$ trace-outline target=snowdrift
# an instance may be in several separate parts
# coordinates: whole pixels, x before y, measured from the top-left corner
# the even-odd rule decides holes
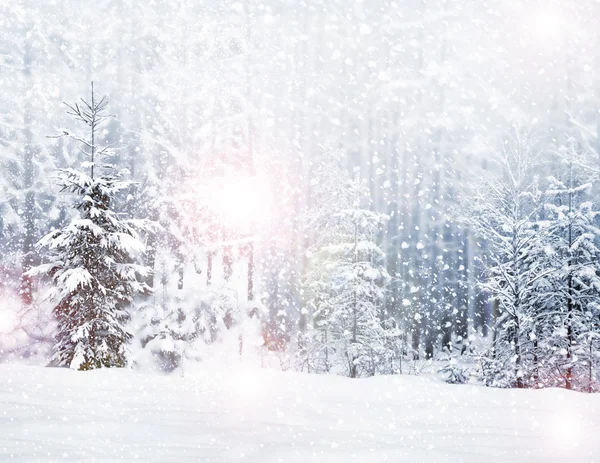
[[[562,390],[501,390],[470,386],[450,386],[429,377],[397,376],[355,380],[340,377],[287,373],[234,366],[224,369],[200,369],[170,376],[151,375],[129,370],[107,370],[84,372],[28,366],[0,365],[0,461],[36,462],[40,461],[238,462],[283,463],[408,462],[439,463],[574,462],[587,463],[600,462],[600,395],[590,395]]]

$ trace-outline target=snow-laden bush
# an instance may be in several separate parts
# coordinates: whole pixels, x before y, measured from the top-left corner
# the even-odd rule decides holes
[[[138,316],[138,335],[141,347],[151,352],[159,368],[166,371],[171,371],[181,364],[182,355],[195,356],[197,349],[196,343],[209,344],[217,341],[225,330],[231,328],[239,319],[239,314],[237,308],[237,297],[231,291],[216,290],[200,293],[194,297],[183,299],[175,299],[169,302],[169,306],[164,308],[149,306],[140,309]]]
[[[515,387],[515,379],[512,370],[507,370],[503,362],[499,360],[495,359],[490,356],[482,356],[479,360],[479,364],[477,370],[477,379],[487,386],[490,387],[506,388]]]
[[[44,292],[35,292],[31,304],[23,304],[17,290],[17,282],[15,282],[14,290],[7,285],[0,285],[0,338],[0,362],[8,361],[13,362],[23,362],[35,364],[45,364],[51,351],[56,327],[55,321],[52,316],[52,309],[43,297]]]
[[[193,361],[204,361],[210,356],[208,346],[220,344],[234,330],[237,334],[237,353],[240,358],[263,342],[260,332],[261,322],[265,309],[257,302],[239,304],[236,293],[225,287],[189,294],[184,298],[171,300],[166,308],[148,306],[140,308],[135,318],[134,327],[142,351],[137,354],[138,363],[152,363],[161,370],[168,372],[180,367],[184,358]]]
[[[468,366],[460,364],[455,358],[448,358],[444,360],[445,363],[443,367],[438,370],[438,371],[442,376],[445,382],[451,384],[464,384],[469,382],[471,376],[471,372]]]

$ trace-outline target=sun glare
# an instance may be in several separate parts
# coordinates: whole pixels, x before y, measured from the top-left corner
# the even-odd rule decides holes
[[[214,196],[213,204],[216,212],[225,223],[230,226],[244,226],[263,222],[268,218],[271,201],[271,197],[268,184],[266,180],[259,177],[230,177],[218,182]]]
[[[0,332],[4,333],[8,333],[13,329],[17,322],[16,311],[17,306],[14,300],[4,297],[0,293],[0,297],[2,297],[2,303],[0,303]]]

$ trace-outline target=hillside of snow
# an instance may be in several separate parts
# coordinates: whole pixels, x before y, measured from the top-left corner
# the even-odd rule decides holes
[[[284,463],[377,462],[470,463],[543,462],[600,463],[600,395],[590,395],[562,390],[501,390],[470,386],[446,385],[431,377],[395,376],[356,380],[341,377],[312,375],[233,367],[223,371],[201,370],[168,376],[150,375],[128,370],[105,370],[84,372],[28,366],[0,365],[0,461],[36,462],[49,461],[236,462]]]

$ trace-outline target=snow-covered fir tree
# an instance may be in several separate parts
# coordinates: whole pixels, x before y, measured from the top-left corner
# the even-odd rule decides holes
[[[308,371],[330,372],[332,364],[329,329],[326,320],[332,309],[330,273],[320,260],[319,252],[325,246],[334,244],[339,233],[337,225],[339,220],[336,214],[341,209],[350,209],[352,205],[352,193],[348,187],[351,183],[349,173],[343,165],[343,152],[330,143],[321,147],[312,167],[311,184],[312,204],[305,212],[302,218],[302,230],[305,236],[309,237],[311,244],[307,252],[308,257],[308,267],[303,280],[304,295],[303,314],[308,320],[312,320],[316,330],[310,329],[299,335],[307,339],[301,340]]]
[[[58,326],[51,365],[83,370],[107,367],[123,367],[130,363],[128,344],[131,338],[127,325],[130,318],[129,306],[135,295],[148,289],[141,280],[148,272],[146,267],[136,264],[136,258],[145,250],[138,234],[144,223],[119,214],[116,201],[132,184],[122,178],[125,172],[116,171],[116,166],[100,160],[109,158],[112,153],[111,147],[102,144],[102,125],[110,117],[107,113],[108,98],[97,99],[92,83],[91,100],[68,105],[70,115],[87,127],[87,133],[80,135],[64,130],[62,135],[76,141],[82,151],[89,159],[82,163],[81,169],[68,168],[59,170],[59,183],[63,190],[75,195],[76,216],[66,227],[52,231],[39,241],[38,247],[45,251],[45,262],[32,270],[31,274],[49,276],[54,284],[52,297],[55,302],[54,313]]]
[[[598,217],[600,213],[593,202],[591,193],[596,174],[586,169],[585,153],[575,140],[571,139],[558,153],[559,161],[563,168],[560,175],[551,178],[546,207],[549,225],[548,258],[554,271],[546,279],[545,307],[539,318],[543,330],[542,343],[543,361],[545,365],[543,383],[548,386],[562,386],[568,389],[593,390],[598,388],[594,366],[597,362],[600,291],[600,259]]]
[[[385,216],[361,207],[361,185],[349,183],[347,187],[355,196],[353,207],[341,210],[333,215],[333,234],[328,243],[318,247],[312,256],[314,269],[308,278],[306,286],[309,297],[309,303],[313,308],[314,330],[320,335],[316,337],[325,349],[325,367],[327,371],[335,364],[343,367],[346,374],[351,377],[370,376],[377,373],[385,356],[386,323],[383,307],[385,287],[389,280],[385,265],[385,255],[376,242],[377,236],[385,222]],[[335,353],[335,359],[329,359],[330,353]]]
[[[485,260],[487,271],[487,279],[481,283],[482,288],[491,294],[494,308],[491,345],[488,351],[481,357],[481,374],[485,384],[502,387],[525,387],[531,375],[530,353],[534,339],[534,327],[536,302],[540,296],[538,289],[539,282],[547,273],[543,259],[534,258],[539,252],[547,236],[545,228],[537,222],[541,206],[541,195],[534,172],[539,163],[539,157],[534,142],[526,135],[517,131],[515,136],[505,141],[493,158],[494,166],[499,172],[487,175],[483,183],[478,186],[474,199],[469,197],[472,221],[471,225],[480,238],[486,241],[488,250]]]

